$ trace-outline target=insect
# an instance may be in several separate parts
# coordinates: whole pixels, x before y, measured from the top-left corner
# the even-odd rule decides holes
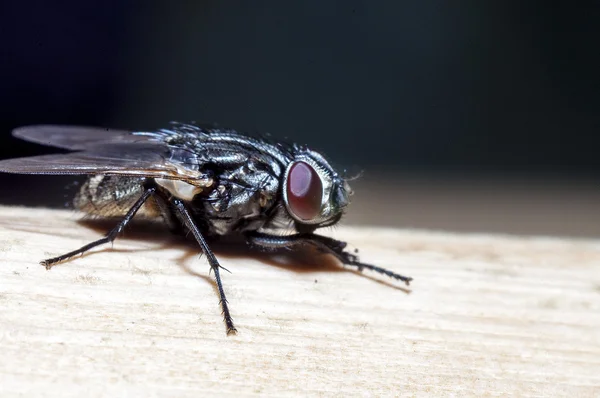
[[[150,218],[162,218],[173,231],[192,234],[214,273],[227,334],[235,333],[236,329],[229,310],[220,274],[221,267],[207,242],[207,238],[237,234],[243,236],[250,246],[264,250],[293,249],[302,246],[314,246],[318,251],[333,255],[343,264],[380,273],[408,284],[413,279],[373,265],[360,262],[357,256],[345,250],[347,243],[314,233],[316,229],[338,224],[347,206],[352,192],[346,180],[336,172],[322,155],[304,146],[275,142],[262,137],[254,137],[231,130],[202,125],[172,122],[168,128],[145,132],[134,132],[88,127],[41,125],[22,127],[13,131],[13,136],[32,142],[70,150],[66,153],[11,159],[0,161],[0,172],[34,174],[89,175],[74,199],[74,206],[90,215],[120,218],[118,224],[103,237],[80,248],[41,262],[48,270],[54,265],[102,244],[112,242],[136,214]]]

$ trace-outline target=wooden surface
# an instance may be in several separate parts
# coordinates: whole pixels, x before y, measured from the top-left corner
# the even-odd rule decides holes
[[[216,252],[223,266],[232,271],[222,275],[239,335],[226,337],[214,286],[206,264],[193,244],[182,242],[159,227],[137,226],[106,248],[46,271],[37,261],[71,250],[101,236],[108,225],[80,224],[78,213],[0,206],[0,396],[207,396],[309,395],[314,396],[600,396],[600,240],[468,235],[409,230],[343,227],[329,232],[361,249],[361,259],[415,277],[410,290],[371,273],[361,275],[343,269],[323,257],[299,258],[286,263],[286,259],[248,254],[244,248],[221,248]]]

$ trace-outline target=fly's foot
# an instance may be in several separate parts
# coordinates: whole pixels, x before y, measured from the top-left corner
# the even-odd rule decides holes
[[[398,274],[392,271],[376,266],[369,264],[363,263],[359,261],[358,256],[346,252],[342,252],[342,259],[344,264],[349,265],[356,267],[359,272],[362,272],[365,268],[370,270],[400,281],[404,282],[408,287],[413,278]]]
[[[227,328],[227,333],[228,337],[230,335],[237,335],[238,332],[236,328],[232,326]]]
[[[45,270],[50,270],[55,264],[55,262],[52,262],[52,259],[46,259],[48,260],[44,260],[40,261],[40,265],[44,266],[47,269]]]
[[[60,257],[57,257],[53,258],[47,259],[40,261],[40,265],[44,266],[47,270],[49,270],[60,262],[66,259],[61,257]]]

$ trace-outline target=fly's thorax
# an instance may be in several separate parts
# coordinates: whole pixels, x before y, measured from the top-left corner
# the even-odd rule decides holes
[[[215,176],[215,184],[204,200],[205,213],[215,232],[223,235],[233,231],[243,232],[249,230],[256,230],[267,220],[269,211],[278,201],[278,193],[280,184],[279,177],[274,171],[257,161],[251,159],[243,164],[231,169],[225,170]]]

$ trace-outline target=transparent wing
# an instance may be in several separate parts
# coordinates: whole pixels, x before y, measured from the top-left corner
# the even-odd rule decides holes
[[[149,137],[133,135],[128,131],[103,128],[76,126],[44,125],[35,125],[17,128],[11,133],[16,137],[28,141],[44,145],[73,150],[83,150],[88,149],[100,144],[117,143],[126,143],[147,142]]]
[[[103,145],[97,146],[92,150],[62,154],[47,155],[10,159],[0,161],[0,172],[24,174],[70,174],[74,175],[89,174],[113,174],[135,176],[141,176],[187,180],[199,180],[207,177],[193,168],[187,168],[185,164],[175,163],[168,160],[169,156],[168,148],[159,143],[148,142],[146,143]]]

